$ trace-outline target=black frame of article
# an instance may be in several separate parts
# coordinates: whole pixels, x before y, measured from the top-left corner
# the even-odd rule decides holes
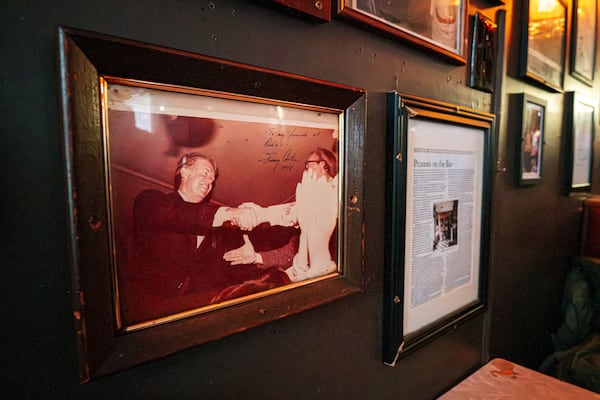
[[[490,203],[493,172],[491,161],[495,115],[443,102],[435,101],[414,96],[392,92],[387,95],[387,115],[386,204],[383,339],[383,360],[386,365],[395,366],[398,359],[402,358],[459,325],[484,311],[486,307],[487,260],[489,252],[489,225]],[[477,300],[458,308],[416,331],[406,335],[404,334],[405,264],[407,185],[407,148],[408,121],[411,117],[454,125],[480,128],[483,132],[481,199],[481,221],[479,257],[479,278],[477,284]]]

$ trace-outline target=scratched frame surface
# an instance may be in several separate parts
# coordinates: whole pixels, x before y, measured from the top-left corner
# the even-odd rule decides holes
[[[211,341],[337,300],[362,290],[363,192],[363,147],[366,112],[366,93],[360,89],[144,43],[60,26],[58,33],[62,118],[71,249],[70,254],[73,294],[73,310],[79,354],[80,380],[84,382],[197,345]],[[220,101],[249,104],[249,115],[240,116],[242,127],[263,130],[262,135],[244,133],[257,143],[247,148],[255,153],[248,158],[239,150],[228,149],[227,157],[247,163],[250,159],[265,168],[283,173],[298,172],[306,152],[299,144],[285,148],[276,131],[265,129],[265,120],[255,121],[262,107],[298,113],[305,120],[299,124],[300,129],[318,136],[319,129],[312,126],[309,115],[327,114],[335,119],[337,128],[327,129],[328,145],[335,137],[339,160],[339,209],[337,231],[337,252],[338,272],[210,307],[190,306],[147,324],[129,326],[121,313],[119,290],[119,252],[122,247],[118,207],[120,200],[116,175],[123,173],[142,177],[156,186],[164,182],[158,163],[145,172],[140,165],[117,165],[111,162],[120,150],[123,164],[153,147],[119,148],[130,146],[110,139],[110,129],[119,130],[117,121],[135,118],[135,114],[111,104],[110,90],[121,89],[120,94],[139,91],[158,91],[166,95],[206,99],[213,106]],[[290,177],[275,185],[282,192],[263,201],[292,199],[291,184],[296,178]],[[151,111],[130,126],[140,130],[150,122],[163,117],[160,112]],[[220,195],[215,187],[214,195],[224,201],[233,201],[224,190]],[[214,119],[220,127],[229,125],[229,119]],[[161,157],[168,161],[173,149],[168,147]],[[193,144],[201,147],[205,144],[200,141]],[[289,132],[292,122],[284,126]]]

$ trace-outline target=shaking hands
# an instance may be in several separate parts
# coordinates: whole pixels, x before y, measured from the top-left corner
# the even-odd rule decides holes
[[[245,231],[250,231],[254,228],[261,223],[258,218],[256,211],[254,209],[246,207],[242,207],[238,208],[227,208],[225,214],[226,212],[225,220],[230,221],[232,225],[236,226]]]

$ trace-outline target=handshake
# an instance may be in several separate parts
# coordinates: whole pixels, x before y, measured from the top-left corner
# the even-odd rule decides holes
[[[247,232],[260,224],[267,223],[271,225],[292,226],[301,229],[291,265],[284,270],[292,282],[300,281],[334,272],[338,269],[330,251],[329,243],[336,226],[338,209],[338,202],[337,179],[329,179],[323,176],[319,177],[309,171],[305,171],[301,182],[296,185],[296,202],[266,207],[262,207],[254,203],[243,203],[237,208],[228,209],[230,213],[228,220],[234,225]],[[256,252],[248,236],[244,234],[244,245],[238,248],[225,253],[223,258],[232,265],[245,264],[264,264],[262,255]]]
[[[297,222],[296,207],[295,203],[288,203],[266,207],[262,207],[252,202],[241,203],[238,208],[227,208],[225,211],[226,214],[225,219],[229,221],[234,225],[245,231],[250,231],[262,223],[269,223],[270,225],[289,226],[296,226]]]

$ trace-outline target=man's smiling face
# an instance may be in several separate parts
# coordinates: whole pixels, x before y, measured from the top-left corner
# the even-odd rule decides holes
[[[208,195],[211,192],[215,178],[215,172],[212,165],[208,160],[202,159],[197,159],[192,166],[184,166],[181,170],[181,183],[179,191],[186,201],[196,203],[203,201]]]

